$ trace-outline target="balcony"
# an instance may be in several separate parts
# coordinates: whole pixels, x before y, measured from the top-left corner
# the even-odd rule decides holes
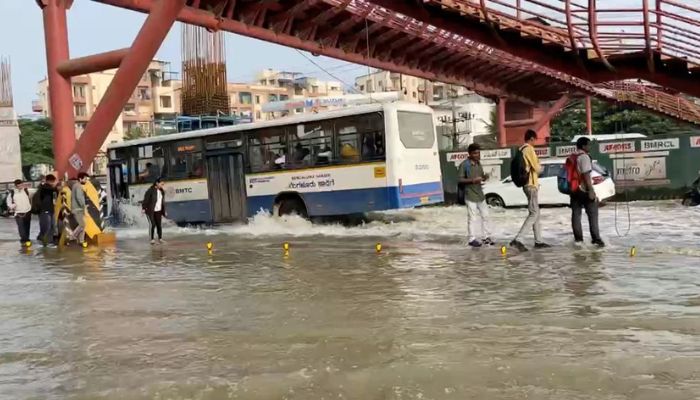
[[[41,101],[37,100],[33,100],[32,103],[32,111],[35,112],[43,112],[44,110]]]

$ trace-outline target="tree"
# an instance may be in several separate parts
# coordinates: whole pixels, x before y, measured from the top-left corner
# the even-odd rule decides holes
[[[49,119],[45,119],[33,120],[20,119],[18,123],[21,133],[20,137],[22,164],[24,166],[36,164],[54,164],[53,145],[53,138],[52,125]]]
[[[133,140],[146,137],[148,136],[144,130],[139,127],[135,127],[130,129],[124,134],[124,140]]]
[[[669,134],[696,131],[696,127],[631,106],[604,102],[596,99],[592,99],[592,121],[594,134],[639,133],[651,135]],[[582,99],[573,102],[554,119],[551,125],[552,141],[570,141],[574,136],[586,133],[586,116],[585,103]]]

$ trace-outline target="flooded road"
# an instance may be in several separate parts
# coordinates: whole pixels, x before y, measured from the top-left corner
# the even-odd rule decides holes
[[[149,246],[143,227],[121,228],[114,248],[19,251],[12,220],[0,220],[0,247],[4,260],[0,269],[0,399],[612,399],[698,399],[700,389],[700,209],[681,208],[673,203],[636,203],[631,208],[631,231],[628,237],[617,237],[613,205],[601,209],[601,229],[610,246],[603,251],[573,247],[568,225],[569,209],[543,209],[545,236],[555,249],[502,256],[498,248],[471,250],[464,243],[466,212],[463,208],[435,208],[374,215],[375,221],[358,227],[314,226],[295,218],[282,221],[259,215],[250,225],[207,229],[167,227],[165,245]],[[497,241],[508,242],[526,214],[526,210],[493,210],[492,225]],[[624,206],[618,210],[617,230],[624,234],[628,223]],[[290,255],[283,256],[282,242],[291,243]],[[380,255],[373,248],[378,240],[385,247]],[[214,243],[213,254],[206,253],[206,241]],[[628,255],[632,245],[639,249],[636,258]]]

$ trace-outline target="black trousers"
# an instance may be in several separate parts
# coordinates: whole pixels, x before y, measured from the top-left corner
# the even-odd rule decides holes
[[[39,217],[40,231],[37,239],[43,242],[43,244],[50,244],[53,240],[53,220],[54,220],[52,212],[40,212]]]
[[[28,212],[23,214],[16,214],[15,217],[21,244],[30,241],[30,233],[32,213]]]
[[[150,237],[153,241],[155,232],[157,231],[158,237],[160,239],[162,239],[162,216],[163,216],[162,212],[158,211],[159,212],[148,213],[147,216],[149,221],[150,227]]]
[[[575,241],[583,241],[582,220],[582,209],[585,209],[588,219],[591,238],[594,241],[600,241],[599,224],[598,217],[599,205],[597,200],[591,200],[587,193],[578,191],[570,196],[570,204],[572,211],[572,227]]]

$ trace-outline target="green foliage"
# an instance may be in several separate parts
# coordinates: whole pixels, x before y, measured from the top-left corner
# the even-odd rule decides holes
[[[133,140],[146,137],[148,136],[144,130],[139,127],[135,127],[128,130],[124,135],[124,140]]]
[[[657,115],[634,107],[617,104],[612,104],[595,99],[592,99],[592,121],[594,134],[637,133],[641,133],[649,136],[697,131],[699,129],[692,125],[681,123],[669,118]],[[585,103],[582,99],[573,102],[553,120],[551,125],[552,141],[568,141],[576,135],[585,134],[586,130],[586,116]]]
[[[53,164],[53,148],[52,125],[50,119],[41,119],[36,121],[28,120],[19,120],[18,122],[21,133],[20,137],[22,164],[24,166],[36,164]]]

